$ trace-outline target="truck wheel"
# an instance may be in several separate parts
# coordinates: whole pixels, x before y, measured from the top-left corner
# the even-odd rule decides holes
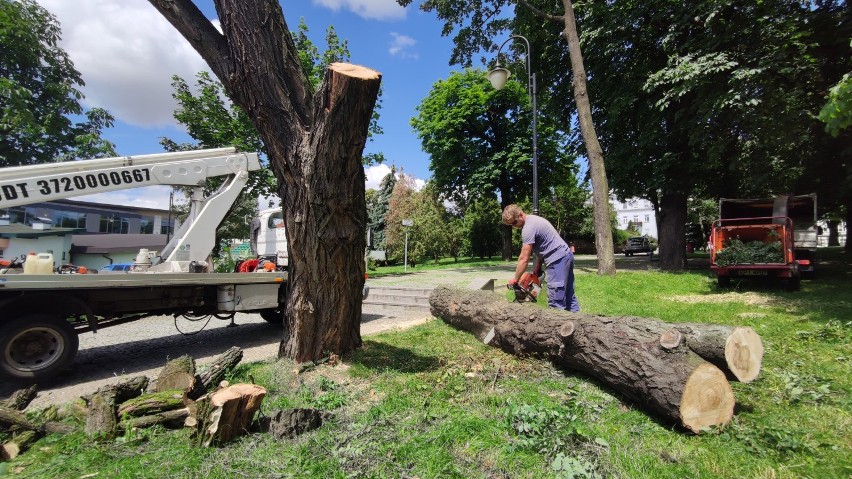
[[[284,310],[280,308],[275,309],[271,309],[263,310],[259,313],[264,320],[271,324],[279,325],[283,324],[284,318]]]
[[[71,324],[64,320],[47,314],[35,313],[18,317],[0,326],[0,374],[15,380],[43,380],[54,376],[63,370],[74,358],[79,346],[78,337]]]

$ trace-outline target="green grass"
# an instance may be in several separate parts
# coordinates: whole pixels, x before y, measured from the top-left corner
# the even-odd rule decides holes
[[[408,264],[406,272],[406,267],[403,263],[387,266],[378,266],[373,264],[367,272],[370,278],[375,278],[390,275],[396,275],[408,272],[413,272],[431,270],[484,267],[491,266],[505,265],[506,263],[498,257],[479,259],[481,258],[475,258],[464,257],[457,260],[453,258],[443,258],[438,261],[430,260],[414,265]]]
[[[363,347],[339,366],[320,365],[296,375],[297,366],[287,362],[254,363],[240,366],[231,381],[253,379],[270,390],[263,409],[266,414],[283,407],[314,407],[331,411],[335,417],[321,428],[292,440],[275,440],[268,434],[253,434],[221,448],[194,448],[188,432],[156,428],[133,433],[111,442],[95,442],[80,434],[45,437],[28,453],[5,465],[12,477],[45,478],[109,477],[114,478],[269,478],[273,477],[316,478],[500,478],[847,478],[852,474],[852,274],[849,259],[835,251],[814,281],[803,281],[800,293],[785,292],[782,286],[755,281],[735,284],[731,289],[720,290],[705,269],[681,274],[623,271],[613,277],[579,274],[576,288],[584,311],[612,316],[630,315],[656,317],[671,322],[706,322],[752,326],[762,337],[766,350],[760,378],[749,384],[731,383],[738,403],[732,423],[718,430],[693,436],[630,405],[592,379],[561,370],[537,359],[520,359],[481,344],[470,335],[434,321],[413,329],[366,338]]]

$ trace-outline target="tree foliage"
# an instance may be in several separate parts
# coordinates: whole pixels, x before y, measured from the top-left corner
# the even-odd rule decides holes
[[[84,158],[116,156],[113,144],[102,138],[101,131],[112,126],[114,119],[107,111],[97,108],[84,111],[80,103],[84,97],[79,88],[84,85],[81,74],[77,71],[68,55],[60,46],[61,28],[56,18],[33,0],[0,0],[0,107],[0,166],[15,166]],[[86,120],[76,121],[72,118],[81,116]]]
[[[379,189],[375,191],[371,198],[367,198],[368,227],[371,232],[373,240],[373,249],[378,250],[385,250],[386,236],[386,217],[388,213],[390,199],[397,181],[395,167],[392,167],[390,172],[382,179]]]

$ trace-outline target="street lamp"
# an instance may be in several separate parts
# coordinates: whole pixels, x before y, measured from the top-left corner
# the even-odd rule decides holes
[[[499,56],[503,46],[511,40],[516,39],[522,40],[526,48],[526,56],[525,56],[528,78],[528,91],[530,92],[533,111],[533,156],[532,160],[533,164],[533,214],[538,215],[539,211],[538,192],[538,174],[537,170],[538,158],[538,150],[537,145],[538,141],[537,124],[536,76],[531,72],[530,59],[530,45],[528,39],[520,35],[512,35],[498,48],[496,65],[487,75],[488,79],[496,90],[501,90],[504,86],[510,75],[510,71],[499,64]]]

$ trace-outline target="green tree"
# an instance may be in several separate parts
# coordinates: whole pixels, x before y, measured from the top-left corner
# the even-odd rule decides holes
[[[97,108],[84,111],[79,101],[84,98],[79,89],[84,85],[83,79],[64,50],[60,46],[61,28],[56,18],[33,0],[0,0],[0,116],[0,166],[17,166],[84,158],[115,156],[114,145],[101,137],[103,129],[111,127],[114,119],[107,111]],[[71,118],[82,116],[86,119],[76,122]]]
[[[402,224],[403,220],[412,219],[416,208],[416,204],[414,196],[416,192],[414,178],[400,170],[395,183],[389,201],[388,211],[385,220],[385,245],[387,258],[392,261],[402,261],[404,256],[405,236],[405,228]]]
[[[475,257],[484,258],[500,253],[502,241],[500,229],[502,209],[496,198],[495,196],[478,198],[471,202],[464,212],[462,232],[465,236],[463,249],[465,253]]]
[[[504,90],[496,91],[490,85],[483,71],[469,69],[462,72],[455,72],[447,79],[436,82],[428,95],[417,108],[418,114],[410,121],[421,141],[423,150],[430,155],[430,167],[436,187],[463,210],[474,198],[493,197],[498,192],[503,206],[532,197],[532,171],[531,164],[532,146],[531,129],[532,113],[524,86],[517,82],[509,82]],[[561,146],[565,139],[551,122],[544,120],[539,127],[539,152],[540,190],[547,191],[570,175],[571,159],[566,157]],[[503,240],[503,260],[511,259],[511,228],[504,225],[501,229]]]
[[[381,181],[380,186],[371,199],[367,201],[368,227],[372,233],[373,241],[373,249],[378,250],[385,250],[386,237],[385,233],[386,229],[386,217],[388,213],[390,199],[396,184],[396,168],[392,166],[390,171]]]
[[[826,130],[833,136],[837,136],[841,130],[848,128],[852,125],[852,74],[846,73],[843,77],[830,91],[825,105],[820,112],[819,117],[826,125]]]

